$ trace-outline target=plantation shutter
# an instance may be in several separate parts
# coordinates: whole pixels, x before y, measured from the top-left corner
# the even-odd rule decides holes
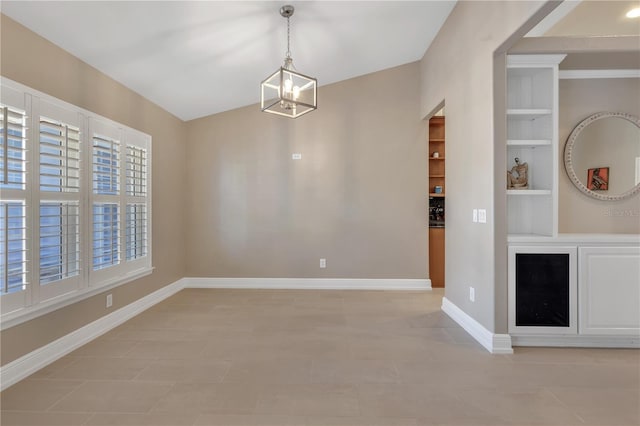
[[[97,270],[116,265],[120,262],[119,213],[119,206],[115,203],[94,203],[93,208],[93,269]]]
[[[40,202],[40,213],[39,243],[40,251],[40,284],[46,284],[78,275],[80,271],[80,211],[78,202]]]
[[[24,201],[2,201],[0,204],[0,221],[2,225],[0,229],[0,276],[1,293],[6,294],[26,289],[27,280],[26,277],[27,253],[26,222],[26,209]]]
[[[94,194],[113,195],[118,195],[120,188],[120,142],[106,136],[94,135],[93,138],[93,186]]]
[[[39,283],[35,296],[41,301],[52,299],[79,289],[82,285],[80,276],[82,269],[81,253],[83,220],[82,193],[84,185],[81,178],[83,153],[86,148],[82,140],[82,129],[83,115],[65,106],[56,104],[39,98],[33,105],[37,119],[34,133],[37,137],[36,154],[38,175],[32,190],[37,202],[34,210],[37,215],[34,239],[37,244],[35,261],[37,265],[34,271]]]
[[[40,190],[55,192],[78,192],[80,188],[80,129],[48,118],[40,117]]]
[[[123,261],[122,244],[123,238],[122,212],[123,206],[121,190],[122,167],[121,154],[121,131],[118,127],[96,120],[92,120],[91,138],[92,142],[92,183],[93,187],[92,204],[92,271],[111,270],[102,274],[106,279],[113,278],[121,274],[120,267],[115,268]]]
[[[10,106],[0,105],[0,190],[2,197],[0,204],[0,294],[8,294],[27,289],[27,267],[28,245],[27,237],[26,182],[27,151],[26,146],[27,117],[25,111]]]
[[[147,151],[145,148],[133,145],[127,145],[126,165],[126,185],[127,189],[126,193],[127,197],[126,211],[126,257],[127,261],[138,259],[146,256],[148,243],[147,236],[147,203],[146,205],[148,175],[147,170]]]
[[[79,300],[107,288],[134,280],[152,273],[151,178],[151,136],[2,77],[0,83],[0,310],[2,325],[10,327],[62,303],[75,299]]]
[[[22,111],[5,106],[1,106],[2,118],[0,125],[0,154],[1,158],[0,165],[0,189],[5,190],[11,189],[24,190],[26,185],[26,114]]]

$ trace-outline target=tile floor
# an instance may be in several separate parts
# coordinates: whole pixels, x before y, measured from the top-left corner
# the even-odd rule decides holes
[[[377,426],[446,425],[640,425],[640,350],[518,348],[512,356],[490,355],[440,310],[443,292],[324,291],[211,290],[189,289],[181,292],[1,393],[1,425],[240,425]]]

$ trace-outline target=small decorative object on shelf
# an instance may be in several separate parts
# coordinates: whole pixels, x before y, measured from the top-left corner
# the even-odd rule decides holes
[[[439,158],[440,155],[438,151],[434,151],[436,152],[433,152],[432,157],[435,158]]]
[[[512,167],[511,171],[507,171],[507,189],[528,189],[528,164],[525,162],[520,164],[520,159],[516,156],[515,161],[516,165]]]

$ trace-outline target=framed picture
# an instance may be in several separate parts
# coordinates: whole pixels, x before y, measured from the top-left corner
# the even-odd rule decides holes
[[[594,168],[588,169],[587,186],[588,189],[593,191],[608,190],[609,176],[609,167],[601,167],[599,168]]]

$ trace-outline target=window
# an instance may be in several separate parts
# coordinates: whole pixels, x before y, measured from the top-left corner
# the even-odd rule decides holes
[[[148,190],[150,141],[148,136],[123,127],[115,123],[91,116],[89,120],[89,132],[91,140],[91,179],[92,185],[90,197],[91,213],[91,286],[94,281],[101,282],[116,280],[123,275],[147,266],[150,253],[148,225],[150,206]]]
[[[98,270],[119,264],[121,260],[121,247],[119,211],[120,191],[120,142],[117,138],[95,133],[91,136],[93,141],[92,154],[92,163],[93,167],[92,174],[94,201],[92,206],[93,212],[93,255],[92,264],[93,270]],[[119,129],[107,124],[91,122],[93,128],[105,126],[114,135],[119,136]]]
[[[120,247],[119,228],[118,205],[110,203],[96,203],[93,207],[93,269],[97,270],[109,267],[120,263]]]
[[[93,135],[93,189],[95,194],[112,195],[118,195],[120,188],[120,181],[119,177],[120,169],[120,145],[119,141],[100,135]]]
[[[26,98],[18,91],[2,88],[0,103],[0,264],[0,295],[3,311],[19,308],[25,305],[25,295],[29,288],[28,258],[29,254],[29,232],[27,225],[30,219],[30,213],[28,208],[27,171],[28,115]]]
[[[127,260],[131,260],[143,258],[147,255],[147,205],[144,200],[147,196],[147,149],[137,146],[128,145],[127,148],[126,160],[127,164],[126,169],[126,188],[127,193],[126,216],[126,256]]]
[[[41,202],[39,216],[40,220],[39,239],[39,258],[40,264],[39,268],[40,284],[42,285],[79,275],[80,271],[80,246],[79,205],[75,202]]]
[[[2,289],[2,293],[10,293],[26,289],[26,256],[27,252],[26,243],[26,220],[25,205],[23,201],[11,202],[2,201],[0,205],[0,219],[2,223],[2,228],[0,231],[0,238],[2,245],[0,249],[2,256],[0,262],[2,273],[1,281]]]
[[[41,191],[58,192],[79,192],[80,188],[80,129],[48,118],[40,117],[40,169],[39,174]]]
[[[0,301],[2,305],[2,322],[19,323],[21,317],[54,309],[107,288],[147,274],[151,272],[150,213],[151,140],[149,136],[3,78],[0,102],[0,241]]]
[[[139,259],[147,255],[147,228],[146,224],[147,220],[146,209],[146,205],[142,203],[136,203],[132,204],[127,204],[126,253],[127,260]]]
[[[6,106],[2,106],[2,115],[0,143],[0,150],[2,157],[0,164],[0,181],[2,190],[25,190],[26,162],[26,115],[24,111]]]
[[[34,201],[39,207],[37,214],[38,227],[37,232],[37,245],[35,252],[38,256],[37,274],[39,287],[31,293],[42,301],[51,299],[81,289],[80,273],[82,265],[81,256],[81,203],[82,199],[81,168],[81,129],[83,117],[76,111],[45,100],[37,100],[31,112],[38,113],[38,188],[34,190]]]

